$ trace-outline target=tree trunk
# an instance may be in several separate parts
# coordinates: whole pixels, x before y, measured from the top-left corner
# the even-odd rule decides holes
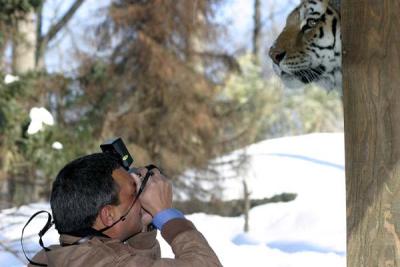
[[[68,10],[65,13],[57,22],[51,25],[48,31],[45,35],[41,36],[42,24],[42,6],[39,7],[37,11],[33,10],[27,12],[23,19],[20,19],[16,24],[16,32],[13,41],[13,51],[12,68],[14,73],[24,74],[28,71],[38,69],[44,69],[44,56],[48,43],[57,35],[59,31],[63,29],[84,2],[84,0],[75,0]]]
[[[250,203],[250,194],[248,190],[247,182],[244,180],[243,180],[244,198],[244,221],[245,219],[244,228],[244,232],[248,232],[249,230],[249,213],[251,204]]]
[[[254,59],[257,63],[258,61],[259,53],[261,49],[261,7],[260,0],[254,0],[254,20],[253,39],[253,53]]]
[[[344,80],[345,141],[346,151],[347,223],[348,266],[354,267],[383,266],[400,266],[400,122],[400,36],[398,32],[400,25],[400,18],[398,14],[400,4],[399,0],[368,0],[350,1],[342,1],[343,68]]]
[[[35,67],[35,63],[36,43],[37,39],[36,32],[36,15],[34,11],[26,13],[23,19],[17,21],[16,26],[16,31],[13,42],[13,56],[12,65],[13,73],[23,74],[34,69]]]
[[[42,35],[43,17],[43,7],[44,1],[38,8],[36,12],[37,20],[36,31],[36,35],[38,39],[36,43],[35,60],[35,65],[36,69],[41,70],[45,68],[45,63],[44,59],[45,51],[44,51],[47,46],[47,42],[45,45],[42,39]]]
[[[85,0],[75,0],[70,7],[59,20],[55,23],[51,25],[48,31],[45,35],[41,36],[42,24],[42,14],[43,6],[39,7],[37,12],[38,20],[38,24],[34,31],[38,33],[37,34],[38,38],[35,51],[35,64],[38,69],[44,69],[44,61],[45,51],[47,47],[49,42],[64,28],[78,10]]]

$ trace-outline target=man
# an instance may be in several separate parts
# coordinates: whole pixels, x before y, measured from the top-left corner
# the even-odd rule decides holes
[[[58,174],[53,184],[50,202],[56,228],[60,234],[60,245],[50,246],[48,251],[42,250],[31,260],[41,266],[127,266],[144,267],[148,266],[157,267],[180,266],[184,267],[207,266],[222,266],[214,252],[200,232],[178,210],[172,209],[172,187],[170,182],[162,175],[158,169],[152,169],[150,174],[145,168],[140,169],[140,174],[130,174],[120,166],[118,159],[106,153],[98,153],[79,158],[66,165]],[[157,231],[148,227],[154,225],[161,233],[163,238],[170,244],[175,255],[175,259],[160,258],[160,249],[156,236]],[[150,175],[142,194],[138,195],[142,177]]]

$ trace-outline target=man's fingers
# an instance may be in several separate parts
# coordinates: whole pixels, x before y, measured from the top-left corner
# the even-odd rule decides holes
[[[135,173],[131,173],[131,175],[133,178],[135,182],[137,187],[137,191],[139,191],[142,186],[143,185],[145,189],[152,179],[151,178],[151,177],[155,177],[160,175],[158,169],[154,168],[149,171],[148,170],[146,167],[141,167],[143,168],[137,168],[137,172]],[[143,179],[147,178],[146,181]],[[142,183],[146,183],[146,185],[145,185]]]
[[[137,190],[139,190],[141,184],[141,180],[139,176],[140,175],[138,175],[134,173],[130,173],[131,177],[134,179],[136,186]]]
[[[140,167],[142,168],[138,168],[138,170],[141,175],[141,177],[144,177],[146,175],[147,171],[148,170],[144,167]]]
[[[142,223],[146,226],[151,223],[152,219],[152,218],[151,214],[146,211],[147,210],[142,209]]]
[[[138,168],[137,170],[138,174],[134,173],[130,173],[135,182],[137,190],[136,188],[136,190],[139,191],[139,189],[141,186],[144,178],[147,172],[147,169],[145,168]]]

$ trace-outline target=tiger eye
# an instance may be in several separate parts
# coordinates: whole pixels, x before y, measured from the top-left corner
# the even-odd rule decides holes
[[[317,20],[313,19],[308,19],[307,22],[307,26],[310,27],[315,27],[317,24]]]

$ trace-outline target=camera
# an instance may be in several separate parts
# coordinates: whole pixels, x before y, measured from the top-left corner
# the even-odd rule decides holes
[[[120,161],[121,166],[130,173],[140,174],[137,168],[131,167],[129,166],[134,162],[133,158],[126,147],[123,141],[120,137],[117,138],[111,139],[107,141],[100,145],[100,147],[103,153],[109,153],[117,157]]]
[[[117,138],[111,139],[107,141],[100,145],[100,147],[103,153],[109,153],[117,157],[120,161],[121,166],[130,173],[135,173],[141,177],[141,173],[140,173],[138,168],[130,167],[133,162],[133,158],[130,154],[121,138],[119,137]],[[142,179],[140,187],[136,196],[136,198],[141,194],[145,187],[150,176],[154,174],[152,170],[154,169],[158,169],[158,167],[152,164],[145,166],[147,170],[146,175]]]

